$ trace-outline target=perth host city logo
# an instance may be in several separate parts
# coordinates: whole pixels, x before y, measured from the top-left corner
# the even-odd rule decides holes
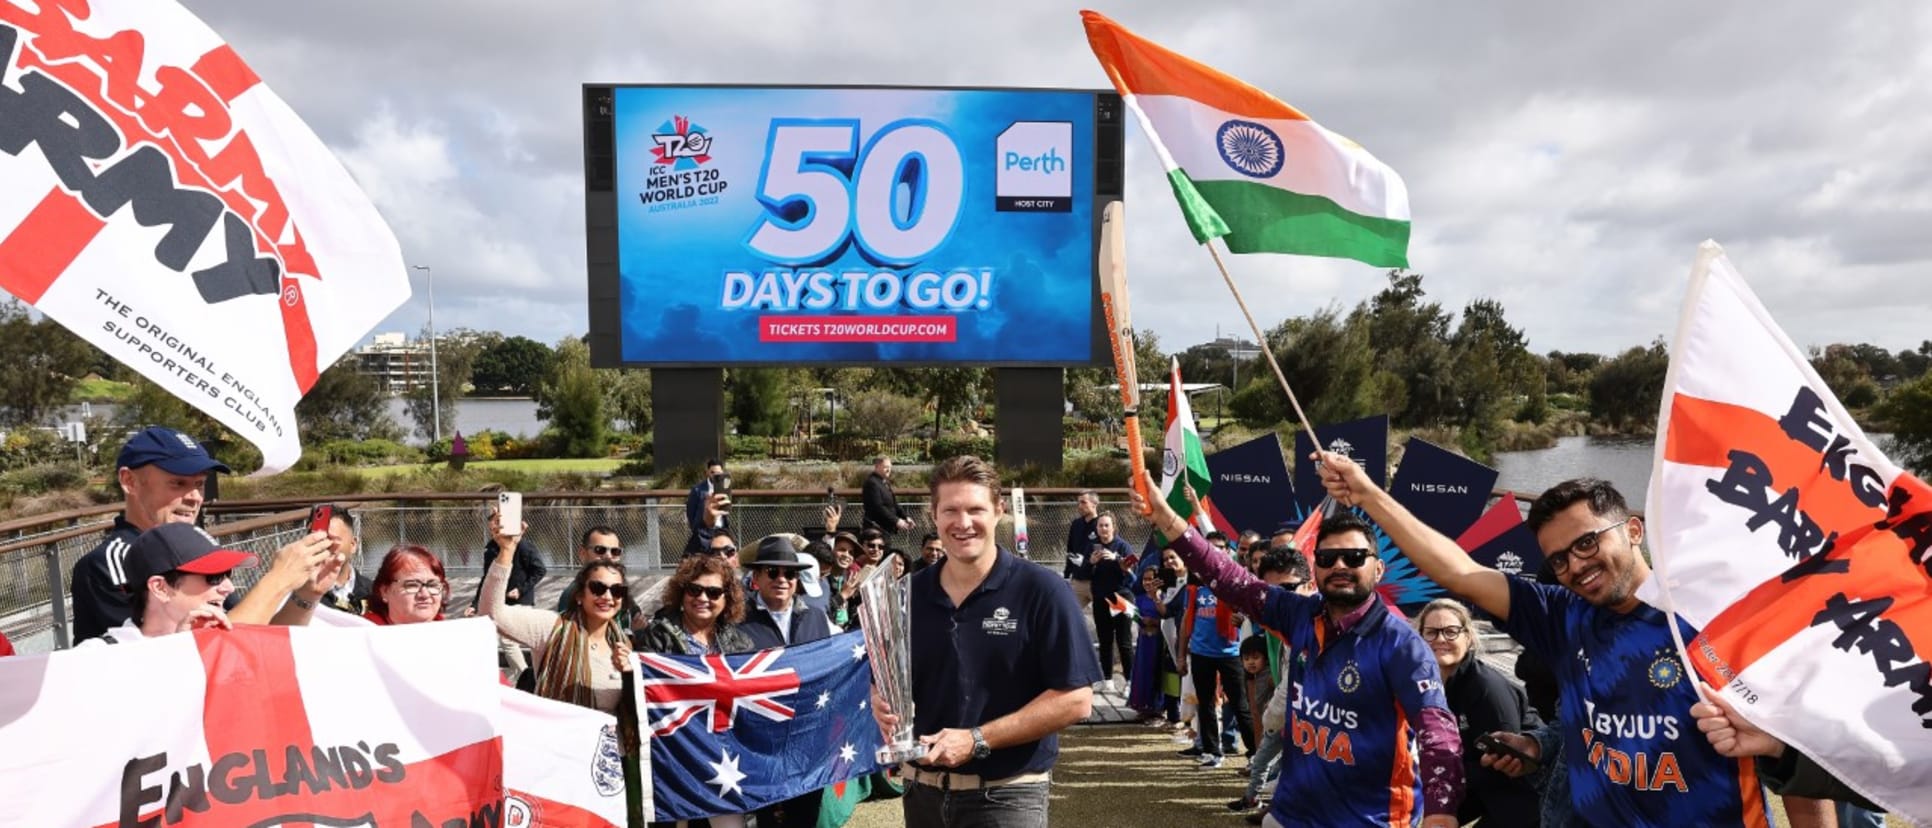
[[[652,134],[652,164],[643,189],[638,195],[648,212],[654,213],[715,204],[729,185],[718,169],[710,165],[715,135],[685,115],[673,115]]]
[[[1072,208],[1073,172],[1073,124],[1069,122],[1020,121],[1012,124],[997,137],[995,158],[996,212],[1070,212]]]

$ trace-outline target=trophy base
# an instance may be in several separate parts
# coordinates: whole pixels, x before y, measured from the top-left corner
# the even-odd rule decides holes
[[[878,749],[875,755],[877,762],[882,765],[893,766],[923,757],[927,751],[925,747],[915,744],[902,746],[884,746]]]

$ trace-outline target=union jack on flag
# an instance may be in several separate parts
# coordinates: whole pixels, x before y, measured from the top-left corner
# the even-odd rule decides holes
[[[651,784],[656,820],[688,820],[723,814],[742,814],[878,770],[874,757],[882,739],[869,708],[871,677],[861,633],[854,632],[793,646],[749,653],[695,656],[639,653],[635,688],[637,705],[650,737]]]
[[[662,737],[675,733],[701,713],[710,713],[710,730],[719,733],[729,730],[741,708],[773,721],[792,720],[796,711],[780,700],[797,694],[801,681],[793,668],[774,668],[786,649],[779,648],[757,652],[734,669],[723,655],[708,654],[694,664],[688,660],[654,654],[638,655],[647,668],[665,677],[642,680],[646,703],[653,714],[649,720],[653,736]]]

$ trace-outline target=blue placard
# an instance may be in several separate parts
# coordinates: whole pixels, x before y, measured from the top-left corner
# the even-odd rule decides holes
[[[629,363],[682,364],[899,361],[1024,365],[1091,364],[1095,358],[1094,263],[1095,94],[1073,91],[842,88],[624,87],[614,91],[614,132],[623,360]]]
[[[1207,456],[1211,482],[1209,494],[1215,512],[1227,521],[1236,532],[1253,530],[1267,536],[1284,523],[1297,520],[1299,515],[1294,506],[1295,491],[1282,455],[1279,435],[1269,433]]]
[[[1327,450],[1347,455],[1364,468],[1377,486],[1386,486],[1387,451],[1389,418],[1386,414],[1346,422],[1317,426],[1318,433]],[[1325,494],[1313,462],[1308,459],[1314,447],[1304,430],[1295,434],[1294,477],[1295,496],[1303,515],[1312,512]]]
[[[1426,525],[1451,538],[1456,538],[1484,512],[1498,475],[1497,470],[1418,438],[1411,438],[1406,444],[1402,460],[1388,489],[1392,497]]]

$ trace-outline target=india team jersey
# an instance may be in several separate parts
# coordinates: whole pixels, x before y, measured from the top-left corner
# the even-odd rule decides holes
[[[1643,603],[1627,615],[1597,607],[1564,588],[1538,584],[1511,576],[1509,617],[1499,627],[1552,669],[1560,686],[1558,710],[1575,813],[1591,825],[1606,827],[1769,826],[1766,798],[1752,762],[1729,759],[1717,754],[1688,711],[1700,699],[1670,637],[1664,613]],[[1696,631],[1680,621],[1680,631],[1687,642]]]
[[[1288,679],[1293,685],[1277,792],[1270,810],[1278,823],[1289,828],[1413,825],[1423,813],[1422,788],[1418,770],[1417,730],[1424,707],[1448,708],[1436,662],[1418,634],[1377,599],[1362,618],[1348,632],[1336,633],[1323,622],[1321,601],[1275,587],[1267,592],[1262,624],[1285,634],[1290,648]]]

